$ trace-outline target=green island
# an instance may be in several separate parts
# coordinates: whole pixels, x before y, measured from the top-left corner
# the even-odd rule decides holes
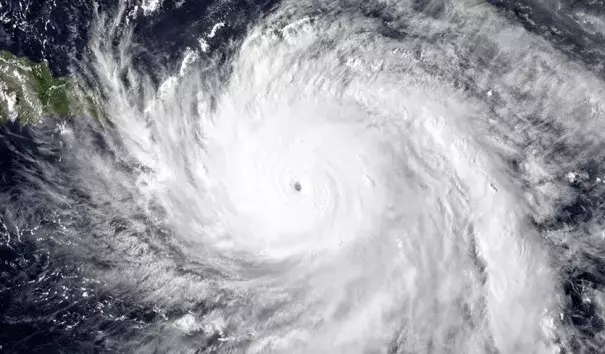
[[[72,77],[54,77],[45,61],[38,63],[23,57],[18,57],[7,51],[0,51],[0,123],[5,123],[9,121],[17,121],[23,124],[37,124],[43,117],[54,116],[65,117],[81,115],[98,118],[100,112],[97,107],[99,106],[93,96],[86,94]]]

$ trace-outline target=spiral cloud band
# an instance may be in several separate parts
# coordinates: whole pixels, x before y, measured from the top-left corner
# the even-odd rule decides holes
[[[225,66],[206,41],[230,23],[215,27],[200,45],[185,52],[180,69],[162,72],[160,85],[133,64],[133,41],[125,8],[113,16],[97,13],[90,63],[79,70],[101,82],[100,95],[107,100],[107,121],[100,122],[110,155],[93,151],[94,142],[64,127],[63,137],[73,149],[86,187],[97,204],[106,209],[102,214],[124,218],[132,230],[107,239],[116,254],[103,256],[124,266],[114,273],[90,266],[88,270],[115,288],[126,286],[146,301],[163,306],[184,305],[190,313],[158,324],[159,339],[138,343],[137,350],[192,352],[190,338],[219,338],[215,352],[350,353],[554,353],[570,343],[576,332],[566,327],[559,268],[565,258],[552,250],[564,236],[552,231],[549,241],[535,224],[548,219],[557,203],[571,197],[568,188],[553,176],[569,166],[565,160],[548,160],[550,146],[569,137],[592,142],[600,122],[590,118],[600,111],[599,95],[604,86],[583,68],[568,60],[545,41],[503,18],[493,7],[478,1],[432,1],[420,7],[413,1],[284,1],[250,28],[243,40],[232,44],[233,56]],[[146,228],[138,221],[141,211],[163,233],[144,237]],[[96,240],[82,247],[100,254],[104,244]],[[558,137],[546,132],[547,125],[564,132]],[[203,314],[194,309],[202,302],[206,308]]]

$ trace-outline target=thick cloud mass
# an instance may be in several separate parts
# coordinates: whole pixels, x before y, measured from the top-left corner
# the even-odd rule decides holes
[[[186,49],[179,67],[150,73],[134,64],[135,45],[127,11],[96,14],[90,45],[90,58],[76,70],[105,99],[106,118],[96,122],[74,122],[54,128],[65,149],[63,165],[71,172],[63,186],[76,185],[81,197],[60,212],[62,252],[78,255],[79,271],[102,282],[104,291],[129,294],[131,300],[165,309],[119,347],[127,351],[193,352],[202,347],[214,352],[353,353],[524,353],[593,352],[603,341],[599,252],[603,249],[598,193],[604,177],[600,170],[604,85],[588,62],[577,62],[550,42],[513,22],[495,7],[479,1],[284,1],[253,24],[242,40],[232,42],[224,52],[207,44],[228,22],[200,34],[199,47]],[[58,186],[47,187],[48,200],[61,200],[70,194]],[[92,234],[80,234],[74,220],[85,220]]]

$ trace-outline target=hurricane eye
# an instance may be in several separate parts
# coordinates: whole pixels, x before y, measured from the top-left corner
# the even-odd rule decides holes
[[[302,190],[302,186],[300,182],[296,181],[293,186],[295,191],[300,192]]]

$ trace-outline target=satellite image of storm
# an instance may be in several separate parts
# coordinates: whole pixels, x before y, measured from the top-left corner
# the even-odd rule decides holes
[[[605,0],[0,0],[0,353],[21,354],[122,354],[605,354]]]

